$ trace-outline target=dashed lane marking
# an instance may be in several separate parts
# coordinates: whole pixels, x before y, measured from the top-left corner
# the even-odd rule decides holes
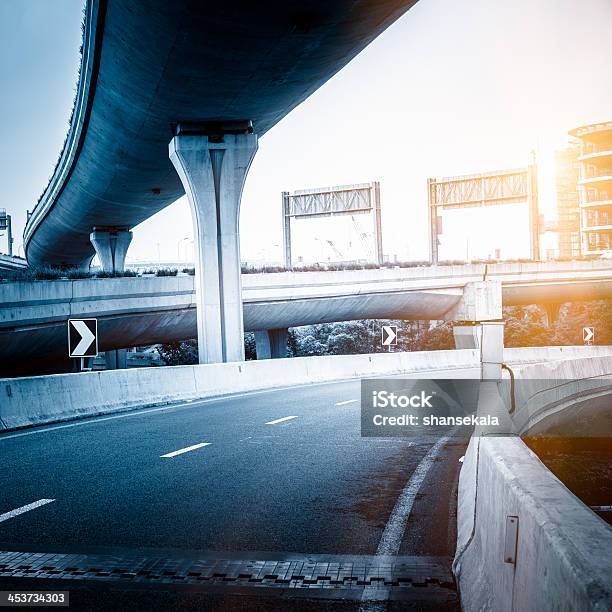
[[[268,422],[264,423],[267,425],[273,425],[290,420],[297,418],[299,418],[296,416],[286,416],[288,417],[284,417]]]
[[[205,442],[187,447],[165,454],[160,456],[160,458],[172,458],[179,455],[201,448],[209,445],[212,443]]]

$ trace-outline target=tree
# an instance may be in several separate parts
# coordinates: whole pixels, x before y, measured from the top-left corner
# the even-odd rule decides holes
[[[198,346],[197,338],[188,340],[171,342],[158,345],[157,349],[164,363],[169,366],[180,365],[193,365],[199,363]],[[256,360],[255,340],[253,332],[248,332],[244,334],[245,356],[245,360]]]
[[[158,351],[165,364],[170,366],[179,365],[190,365],[199,363],[197,340],[193,339],[184,341],[176,341],[169,343],[159,344]]]
[[[583,327],[593,327],[595,331],[594,343],[598,345],[612,345],[612,300],[600,300],[589,302],[577,302],[565,304],[560,310],[559,317],[554,330],[554,338],[555,344],[570,345],[583,345]]]
[[[545,315],[544,311],[537,306],[533,305],[521,306],[507,307],[503,309],[503,317],[505,322],[504,335],[504,347],[549,346],[554,343],[553,339],[554,335],[554,330],[546,325]]]

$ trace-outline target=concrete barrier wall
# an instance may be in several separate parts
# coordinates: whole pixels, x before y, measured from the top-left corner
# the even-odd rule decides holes
[[[594,611],[612,610],[612,529],[577,498],[546,468],[519,437],[473,437],[465,457],[459,480],[458,543],[453,570],[458,580],[463,611],[489,610],[497,612]],[[508,517],[518,517],[515,563],[505,562],[506,554],[514,552]]]
[[[237,363],[122,370],[9,379],[0,379],[0,429],[10,429],[134,408],[147,404],[161,404],[199,397],[204,397],[251,390],[372,375],[397,374],[434,376],[438,370],[453,370],[465,377],[479,377],[479,354],[472,350],[423,352],[298,358]],[[558,347],[545,348],[507,349],[503,357],[514,364],[553,359],[568,355]],[[612,347],[586,347],[605,350],[612,354]]]
[[[187,399],[208,397],[254,390],[369,376],[403,374],[410,376],[432,376],[436,371],[449,370],[456,372],[457,377],[476,378],[480,376],[479,356],[476,350],[461,350],[343,356],[310,357],[221,364],[134,369],[7,379],[0,379],[0,428],[5,430],[131,409],[146,405],[164,404]]]
[[[565,351],[564,355],[575,355],[568,359],[542,359],[542,363],[530,363],[532,356],[529,351],[522,354],[527,363],[516,363],[513,367],[516,382],[514,386],[514,398],[515,410],[513,417],[516,427],[515,434],[526,435],[540,432],[548,426],[569,423],[580,415],[585,416],[585,403],[612,393],[612,354],[611,347],[590,347],[597,349],[594,356],[584,356],[588,351]],[[510,379],[506,377],[500,385],[500,393],[508,410],[512,404],[511,400],[512,390]],[[598,421],[593,421],[594,430],[591,435],[595,435]]]
[[[542,363],[553,360],[568,360],[589,357],[602,357],[609,356],[612,360],[612,346],[552,346],[548,347],[536,347],[504,348],[504,361],[508,364],[519,364],[524,365],[532,363]]]

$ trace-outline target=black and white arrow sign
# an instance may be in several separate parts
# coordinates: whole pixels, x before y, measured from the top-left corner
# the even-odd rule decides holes
[[[583,339],[584,343],[588,345],[592,345],[594,342],[594,337],[595,331],[593,327],[583,327]]]
[[[68,335],[69,357],[95,357],[98,352],[97,319],[68,319]]]
[[[396,346],[398,337],[397,330],[397,326],[388,325],[383,325],[382,328],[382,339],[381,337],[382,346]]]

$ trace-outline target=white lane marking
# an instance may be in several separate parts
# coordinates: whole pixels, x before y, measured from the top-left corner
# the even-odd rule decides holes
[[[160,458],[172,458],[179,455],[201,448],[209,445],[212,443],[205,442],[187,447],[165,454],[160,456]]]
[[[281,418],[268,422],[264,423],[267,425],[274,425],[283,422],[293,419],[298,418],[297,416],[289,416]]]
[[[403,538],[407,521],[418,492],[430,469],[443,446],[450,440],[451,436],[444,436],[433,445],[417,466],[398,498],[383,532],[375,556],[397,555]],[[376,587],[366,586],[362,592],[360,612],[378,612],[386,609],[386,603],[379,600],[388,598],[387,590]]]
[[[0,441],[7,439],[17,438],[27,436],[63,429],[93,424],[100,422],[136,416],[168,410],[178,406],[163,406],[163,407],[127,412],[105,417],[100,417],[88,418],[62,425],[46,426],[28,431],[21,432],[12,434],[0,435]]]
[[[0,522],[2,522],[10,519],[37,508],[53,502],[56,500],[54,499],[41,499],[37,501],[29,504],[28,504],[5,513],[0,515]]]
[[[375,555],[397,555],[408,518],[420,487],[443,446],[450,440],[450,436],[444,436],[439,439],[429,450],[417,466],[398,498],[384,530]]]
[[[338,402],[334,405],[339,406],[350,404],[353,403],[360,401],[356,399],[352,399],[350,400],[349,400]]]

